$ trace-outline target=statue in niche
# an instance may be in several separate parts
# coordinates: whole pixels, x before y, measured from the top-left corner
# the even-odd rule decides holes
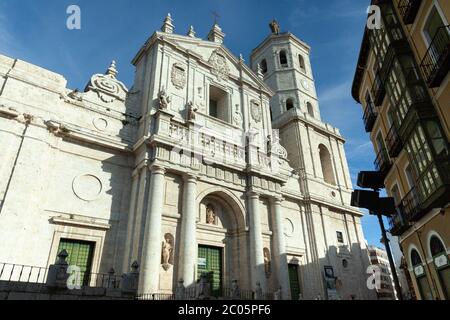
[[[169,105],[171,101],[171,99],[167,94],[164,87],[163,87],[160,92],[159,95],[159,109],[162,110],[167,110]]]
[[[164,239],[162,243],[162,266],[165,271],[168,271],[173,263],[173,256],[174,238],[170,233],[166,233],[168,234],[165,234]]]
[[[274,19],[273,20],[270,24],[269,26],[270,26],[272,33],[278,35],[280,32],[280,26],[278,22]]]
[[[212,205],[208,205],[206,211],[206,223],[212,225],[216,225],[216,216],[215,209]]]
[[[271,261],[270,252],[268,248],[264,248],[264,261],[265,273],[267,278],[270,278],[271,272]]]
[[[191,100],[188,104],[188,121],[195,121],[196,119],[196,114],[198,110],[198,108]]]

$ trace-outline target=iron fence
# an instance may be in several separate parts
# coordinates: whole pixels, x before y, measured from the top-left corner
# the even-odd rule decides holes
[[[49,269],[45,267],[41,267],[24,265],[5,263],[0,263],[0,281],[5,282],[27,283],[34,284],[47,284],[48,273]],[[118,276],[111,272],[109,273],[80,273],[78,276],[75,271],[66,276],[73,276],[71,281],[74,285],[79,283],[81,287],[101,288],[110,289],[117,289],[121,288],[122,282],[122,276]]]

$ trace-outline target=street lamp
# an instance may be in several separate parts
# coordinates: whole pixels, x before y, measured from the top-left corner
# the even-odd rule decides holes
[[[389,217],[396,214],[395,203],[394,198],[379,198],[379,190],[384,188],[384,178],[381,172],[373,172],[365,171],[359,173],[357,184],[360,188],[367,189],[371,189],[374,191],[360,190],[355,190],[352,194],[351,205],[356,207],[368,209],[371,215],[377,216],[378,218],[389,261],[393,276],[398,298],[399,300],[403,300],[402,294],[397,274],[396,268],[392,254],[383,219],[383,215]]]

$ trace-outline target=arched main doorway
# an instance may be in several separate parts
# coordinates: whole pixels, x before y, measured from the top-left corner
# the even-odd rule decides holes
[[[243,206],[239,199],[229,192],[223,190],[217,189],[199,196],[199,213],[197,227],[198,261],[196,270],[197,275],[197,279],[203,274],[207,274],[212,284],[212,295],[219,296],[222,294],[223,290],[231,288],[232,281],[236,280],[241,288],[244,289],[248,288],[249,271],[246,246],[245,217]]]

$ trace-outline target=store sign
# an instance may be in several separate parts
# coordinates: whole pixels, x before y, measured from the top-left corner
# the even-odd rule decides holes
[[[417,277],[419,277],[423,275],[424,275],[425,271],[423,266],[417,266],[416,268],[415,266],[414,272]]]
[[[448,265],[448,259],[446,255],[444,254],[440,256],[436,258],[435,258],[434,262],[437,268],[441,268],[447,265]]]

